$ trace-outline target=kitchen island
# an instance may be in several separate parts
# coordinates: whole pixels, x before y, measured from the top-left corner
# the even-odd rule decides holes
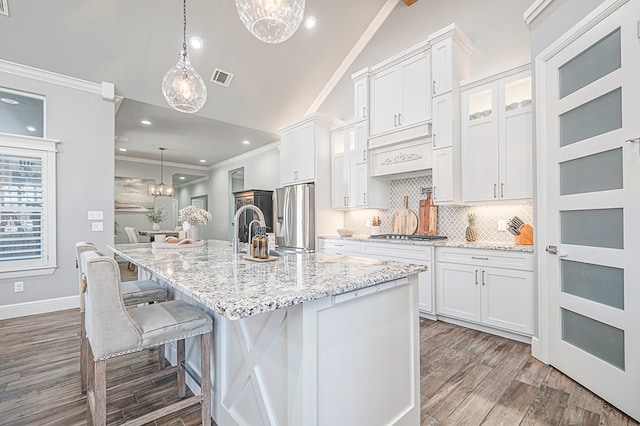
[[[233,254],[228,242],[209,240],[201,247],[153,249],[151,244],[117,245],[112,250],[121,257],[137,265],[142,277],[151,277],[166,284],[174,298],[182,299],[207,311],[214,319],[213,383],[212,416],[218,425],[339,425],[380,424],[419,425],[419,339],[417,274],[425,270],[425,266],[319,253],[279,257],[273,262],[255,262]],[[189,366],[199,373],[199,353],[195,339],[188,342]],[[175,349],[167,348],[167,356],[174,363]]]

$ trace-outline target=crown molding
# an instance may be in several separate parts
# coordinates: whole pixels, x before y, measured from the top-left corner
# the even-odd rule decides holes
[[[530,25],[554,0],[537,0],[523,13],[523,19],[526,25]]]
[[[102,98],[106,95],[105,99],[109,101],[117,101],[117,96],[110,92],[114,84],[105,82],[95,83],[64,75],[24,65],[11,62],[4,60],[0,60],[0,72],[2,72],[62,86],[100,95]]]
[[[276,141],[263,146],[239,155],[222,161],[214,164],[208,168],[211,170],[217,169],[237,162],[246,159],[251,158],[263,153],[270,151],[274,149],[279,149],[280,141]]]
[[[131,162],[144,164],[148,164],[161,165],[161,161],[153,159],[148,159],[144,158],[123,156],[119,155],[115,155],[115,160]],[[180,163],[177,163],[164,161],[163,164],[166,166],[170,166],[180,168],[184,168],[203,171],[207,171],[211,168],[204,166],[198,166]]]

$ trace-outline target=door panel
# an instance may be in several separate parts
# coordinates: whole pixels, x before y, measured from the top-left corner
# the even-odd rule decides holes
[[[593,13],[593,21],[583,20],[585,27],[563,37],[566,43],[556,50],[543,53],[539,62],[537,112],[541,122],[538,135],[538,220],[539,240],[548,253],[540,255],[538,284],[542,289],[542,311],[547,321],[541,321],[548,350],[548,361],[564,373],[635,418],[640,419],[640,294],[640,269],[638,265],[640,241],[635,223],[640,217],[640,136],[640,121],[637,117],[640,94],[640,44],[638,38],[638,21],[640,17],[640,1],[619,2],[609,9],[599,9],[606,17]]]

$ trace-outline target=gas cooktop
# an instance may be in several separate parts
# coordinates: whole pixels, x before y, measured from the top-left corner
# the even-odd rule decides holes
[[[379,234],[377,235],[372,235],[368,238],[375,239],[384,239],[407,240],[423,240],[427,241],[432,240],[438,240],[447,239],[447,236],[427,235],[420,235],[414,234],[416,235],[394,234]]]

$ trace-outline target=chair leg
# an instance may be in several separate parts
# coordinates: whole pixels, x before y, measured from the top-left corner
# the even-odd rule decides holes
[[[212,337],[211,333],[207,333],[200,336],[201,348],[201,393],[203,396],[201,406],[202,426],[211,426],[211,376],[210,369],[211,357]]]
[[[180,398],[184,398],[186,394],[185,369],[184,370],[185,350],[185,340],[183,339],[178,341],[177,342],[177,369],[178,395]]]
[[[86,366],[87,360],[87,347],[88,345],[86,335],[85,317],[85,313],[81,311],[81,323],[80,336],[81,340],[80,351],[80,364],[81,386],[81,392],[86,395],[87,389],[87,370]]]
[[[166,367],[165,349],[165,345],[161,345],[157,348],[158,354],[158,364],[159,370],[164,370]]]
[[[106,360],[99,361],[94,361],[94,384],[95,406],[95,410],[93,414],[93,422],[94,426],[106,426]]]

